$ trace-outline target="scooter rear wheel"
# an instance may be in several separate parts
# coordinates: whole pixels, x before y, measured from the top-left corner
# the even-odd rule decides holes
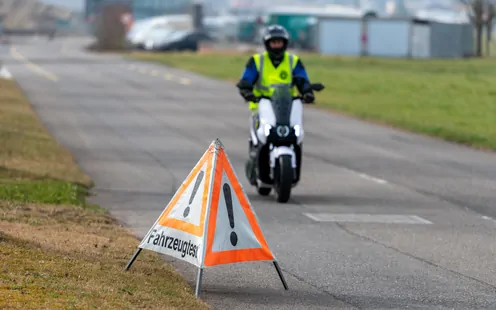
[[[272,188],[264,188],[258,187],[257,190],[259,194],[259,195],[264,196],[268,196],[271,192]]]

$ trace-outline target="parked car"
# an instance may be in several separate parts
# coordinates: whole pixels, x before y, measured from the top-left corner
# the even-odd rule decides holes
[[[143,37],[143,43],[138,45],[139,46],[135,46],[140,49],[144,49],[150,51],[154,49],[157,44],[161,44],[174,37],[174,35],[180,30],[178,30],[171,28],[158,28],[160,29],[156,29],[152,30]]]
[[[163,16],[158,16],[141,20],[136,21],[129,31],[126,36],[128,43],[133,47],[143,48],[145,43],[150,35],[156,31],[160,31],[166,29],[170,29],[183,28],[187,25],[191,23],[191,17],[188,15],[167,15]]]
[[[193,30],[178,30],[172,34],[154,42],[153,45],[153,51],[198,51],[200,42],[205,41],[211,41],[212,39],[207,33],[201,32]]]

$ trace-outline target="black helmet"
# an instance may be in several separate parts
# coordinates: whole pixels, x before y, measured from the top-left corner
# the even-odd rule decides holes
[[[266,49],[271,57],[275,57],[277,58],[282,56],[286,50],[288,46],[289,40],[289,34],[283,26],[279,25],[271,25],[267,27],[267,28],[263,37],[263,41]],[[283,40],[284,44],[283,48],[273,49],[269,46],[269,41],[274,39],[279,39]]]

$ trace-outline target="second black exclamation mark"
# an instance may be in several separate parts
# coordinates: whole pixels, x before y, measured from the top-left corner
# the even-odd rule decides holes
[[[189,200],[189,204],[185,209],[183,213],[184,218],[185,218],[189,215],[190,211],[190,207],[199,188],[199,187],[204,175],[204,171],[200,171],[198,175],[192,192]]]
[[[225,183],[223,186],[223,191],[227,209],[230,226],[233,230],[235,226],[234,219],[233,206],[231,190],[229,184]],[[230,240],[232,245],[235,246],[237,245],[238,239],[236,232],[232,231],[230,235]]]

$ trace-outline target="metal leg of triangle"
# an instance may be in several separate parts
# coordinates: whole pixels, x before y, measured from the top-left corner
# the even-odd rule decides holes
[[[199,297],[201,293],[201,286],[202,282],[203,270],[202,268],[198,268],[198,272],[197,277],[195,293],[196,297]],[[275,260],[274,259],[273,263],[276,270],[283,285],[285,290],[289,290],[288,286],[281,269],[277,261]],[[138,248],[128,263],[125,268],[127,272],[137,257],[140,253],[142,249],[143,248]]]
[[[142,249],[143,248],[138,248],[135,252],[133,256],[130,260],[125,268],[125,271],[128,271],[131,266],[137,257],[140,253]]]
[[[197,277],[196,288],[195,293],[196,297],[199,297],[201,292],[201,284],[202,280],[203,270],[204,269],[200,268],[199,267]]]
[[[281,269],[277,261],[275,260],[274,259],[273,263],[279,276],[282,283],[286,291],[287,289],[288,291],[288,286],[285,279]]]

